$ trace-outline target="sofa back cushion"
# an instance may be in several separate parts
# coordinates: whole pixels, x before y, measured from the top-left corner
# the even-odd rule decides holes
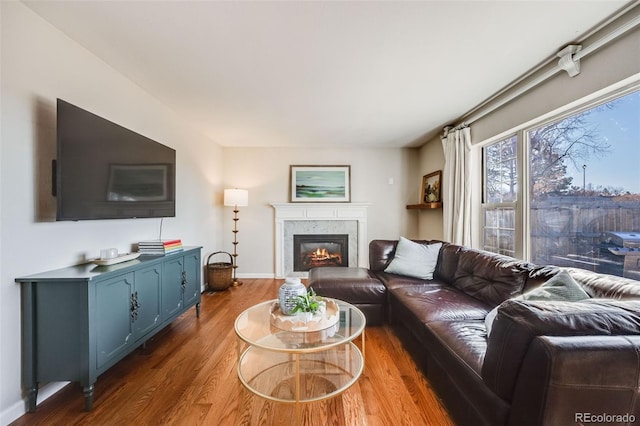
[[[621,301],[597,299],[590,299],[578,302],[508,300],[501,305],[490,335],[482,369],[482,376],[486,384],[497,394],[506,401],[511,401],[513,390],[519,374],[521,365],[532,341],[538,336],[580,336],[613,335],[640,335],[640,300]]]
[[[532,267],[526,280],[525,285],[523,289],[523,293],[528,292],[542,285],[548,281],[553,277],[559,273],[563,269],[557,266],[547,265],[541,266],[531,265]]]
[[[436,279],[447,284],[452,284],[455,279],[455,275],[458,265],[459,254],[467,249],[464,247],[456,244],[444,243],[440,251],[440,254],[434,275]]]
[[[443,242],[443,247],[441,250],[440,255],[434,276],[438,280],[452,285],[456,277],[456,272],[458,268],[458,263],[461,252],[471,251],[477,253],[479,252],[466,247],[454,244]],[[538,287],[546,282],[555,275],[560,272],[561,268],[554,266],[539,266],[522,261],[518,261],[520,267],[528,271],[525,277],[525,283],[521,291],[525,292]],[[509,261],[514,259],[497,254],[486,252],[481,252],[488,256]]]
[[[508,299],[521,294],[531,268],[530,264],[509,257],[483,251],[471,249],[460,249],[458,253],[457,267],[454,276],[453,285],[463,292],[492,306],[496,306]]]
[[[598,273],[576,268],[567,268],[567,270],[574,280],[579,283],[584,290],[592,297],[597,298],[626,299],[640,299],[640,282],[632,279]]]

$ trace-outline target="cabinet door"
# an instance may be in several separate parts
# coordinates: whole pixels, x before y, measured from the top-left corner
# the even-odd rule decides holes
[[[133,317],[134,336],[136,340],[146,334],[160,324],[161,312],[161,300],[160,296],[162,277],[162,265],[156,265],[151,267],[139,270],[135,272],[135,284],[133,296],[135,303],[135,314]]]
[[[97,364],[99,368],[126,349],[128,345],[132,343],[131,299],[134,283],[134,274],[130,273],[97,283],[96,284],[96,312]]]
[[[169,319],[181,313],[183,305],[183,292],[182,283],[183,261],[183,257],[177,255],[175,258],[165,261],[163,266],[162,287],[162,294],[163,320]]]
[[[184,288],[184,302],[185,306],[189,306],[200,300],[201,288],[200,284],[201,266],[199,253],[189,254],[184,256],[184,277],[185,281]]]

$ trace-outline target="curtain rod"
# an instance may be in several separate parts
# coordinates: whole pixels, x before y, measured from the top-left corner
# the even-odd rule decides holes
[[[454,128],[464,127],[480,119],[546,81],[557,73],[563,70],[558,63],[549,70],[541,74],[527,83],[516,89],[511,93],[503,97],[502,94],[516,86],[539,70],[544,66],[548,65],[554,59],[551,59],[535,68],[504,89],[463,116],[463,120]],[[640,14],[633,18],[574,54],[572,56],[574,62],[578,61],[622,36],[633,29],[640,24]],[[639,1],[635,1],[632,6],[626,8],[601,26],[593,31],[591,35],[621,16],[638,5]],[[492,101],[496,102],[490,105]]]

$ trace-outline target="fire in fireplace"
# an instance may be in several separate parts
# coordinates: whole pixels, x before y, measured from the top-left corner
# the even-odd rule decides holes
[[[348,234],[301,234],[293,236],[294,258],[294,271],[307,271],[312,268],[316,267],[333,266],[348,266]]]

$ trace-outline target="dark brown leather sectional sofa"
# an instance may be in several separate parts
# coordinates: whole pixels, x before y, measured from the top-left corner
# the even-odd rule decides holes
[[[559,268],[535,265],[507,257],[446,243],[441,247],[433,280],[423,280],[384,272],[394,255],[397,241],[375,240],[370,243],[370,268],[316,268],[309,273],[309,284],[318,294],[347,300],[362,308],[370,324],[389,322],[444,402],[452,418],[460,425],[515,425],[640,424],[640,282],[576,269],[567,270],[591,298],[580,302],[525,301],[512,298],[539,286],[559,272]],[[499,305],[498,313],[489,338],[484,319],[491,309]]]

